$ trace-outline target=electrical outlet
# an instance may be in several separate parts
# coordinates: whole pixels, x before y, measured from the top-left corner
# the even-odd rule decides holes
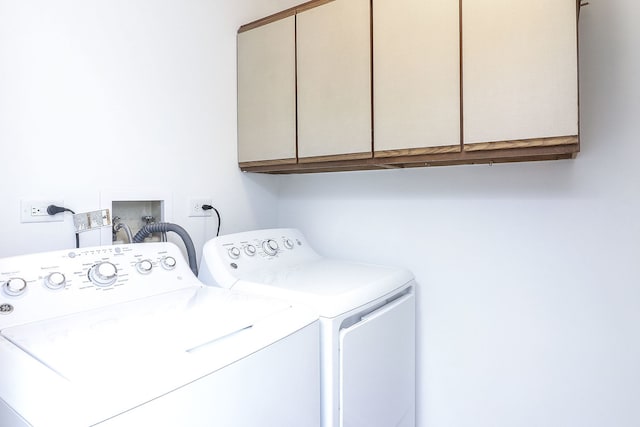
[[[55,215],[49,215],[46,208],[50,205],[64,206],[64,202],[61,200],[23,200],[21,203],[21,223],[46,222],[59,222],[64,221],[64,213],[60,213]]]
[[[213,206],[212,199],[208,198],[201,198],[197,199],[190,199],[189,206],[189,217],[212,217],[212,210],[203,210],[202,207],[204,205],[209,205]]]

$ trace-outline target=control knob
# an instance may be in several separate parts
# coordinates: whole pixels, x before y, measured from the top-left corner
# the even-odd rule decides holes
[[[27,284],[25,280],[21,278],[11,278],[5,282],[3,286],[3,289],[6,294],[10,296],[18,296],[24,293],[27,288]]]
[[[163,258],[162,257],[161,263],[162,267],[168,270],[171,270],[175,268],[177,264],[177,262],[175,258],[171,256],[167,256]]]
[[[293,249],[294,245],[293,241],[290,239],[289,238],[285,238],[283,242],[285,247],[288,249]]]
[[[117,280],[117,268],[112,262],[105,261],[97,264],[92,267],[89,272],[89,277],[91,281],[96,285],[102,287],[110,286],[112,284]]]
[[[255,246],[251,244],[250,244],[244,247],[244,249],[245,253],[249,256],[253,256],[255,255],[257,251]]]
[[[147,259],[139,261],[136,265],[136,268],[139,273],[144,274],[149,274],[152,270],[153,266],[152,262],[148,259]]]
[[[233,259],[237,259],[239,258],[241,254],[240,249],[234,246],[229,249],[228,248],[228,253],[229,257]]]
[[[262,243],[262,247],[264,251],[267,255],[273,256],[277,254],[279,247],[276,241],[272,240],[273,239],[268,239]]]
[[[46,277],[44,281],[45,286],[49,289],[56,290],[60,289],[64,287],[66,283],[66,279],[63,273],[57,272],[53,272]]]

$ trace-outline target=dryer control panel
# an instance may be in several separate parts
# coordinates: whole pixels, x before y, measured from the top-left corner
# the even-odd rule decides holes
[[[220,236],[209,241],[203,246],[202,263],[199,273],[199,278],[205,283],[216,283],[220,286],[230,289],[237,280],[254,276],[256,272],[262,272],[267,275],[271,272],[281,271],[287,267],[322,258],[310,246],[300,231],[296,229],[287,228],[258,230]]]
[[[177,246],[168,242],[93,247],[32,254],[0,259],[0,329],[19,324],[41,320],[129,301],[191,286],[201,286]]]

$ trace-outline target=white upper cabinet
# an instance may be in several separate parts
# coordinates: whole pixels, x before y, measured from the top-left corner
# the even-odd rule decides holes
[[[238,155],[240,163],[256,162],[296,163],[296,110],[295,63],[295,16],[290,16],[243,32],[238,33]]]
[[[460,71],[459,2],[448,0],[373,0],[373,54],[374,148],[377,157],[407,153],[460,151]],[[439,150],[423,149],[428,147],[439,147]],[[395,151],[385,153],[386,149]]]
[[[371,74],[370,5],[369,0],[336,0],[297,13],[297,77],[298,99],[298,155],[300,162],[311,161],[321,158],[371,158]]]
[[[312,0],[240,27],[238,38],[238,127],[240,168],[245,171],[286,173],[398,168],[444,165],[564,159],[574,158],[579,151],[578,58],[577,26],[579,5],[577,0]]]
[[[540,0],[526,1],[504,0],[462,0],[462,17],[463,117],[463,131],[465,144],[570,136],[578,136],[577,27],[576,0]]]

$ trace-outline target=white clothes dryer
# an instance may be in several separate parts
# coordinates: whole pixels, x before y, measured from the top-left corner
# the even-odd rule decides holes
[[[83,427],[180,426],[191,427],[320,426],[319,346],[317,340],[319,325],[315,314],[282,301],[206,286],[199,282],[175,245],[166,242],[74,249],[0,259],[0,427]]]
[[[293,229],[273,229],[252,231],[217,237],[204,244],[199,278],[205,283],[259,295],[274,297],[313,308],[320,317],[321,343],[322,427],[400,427],[415,426],[415,281],[409,270],[328,259],[317,254],[311,247],[300,231]]]

